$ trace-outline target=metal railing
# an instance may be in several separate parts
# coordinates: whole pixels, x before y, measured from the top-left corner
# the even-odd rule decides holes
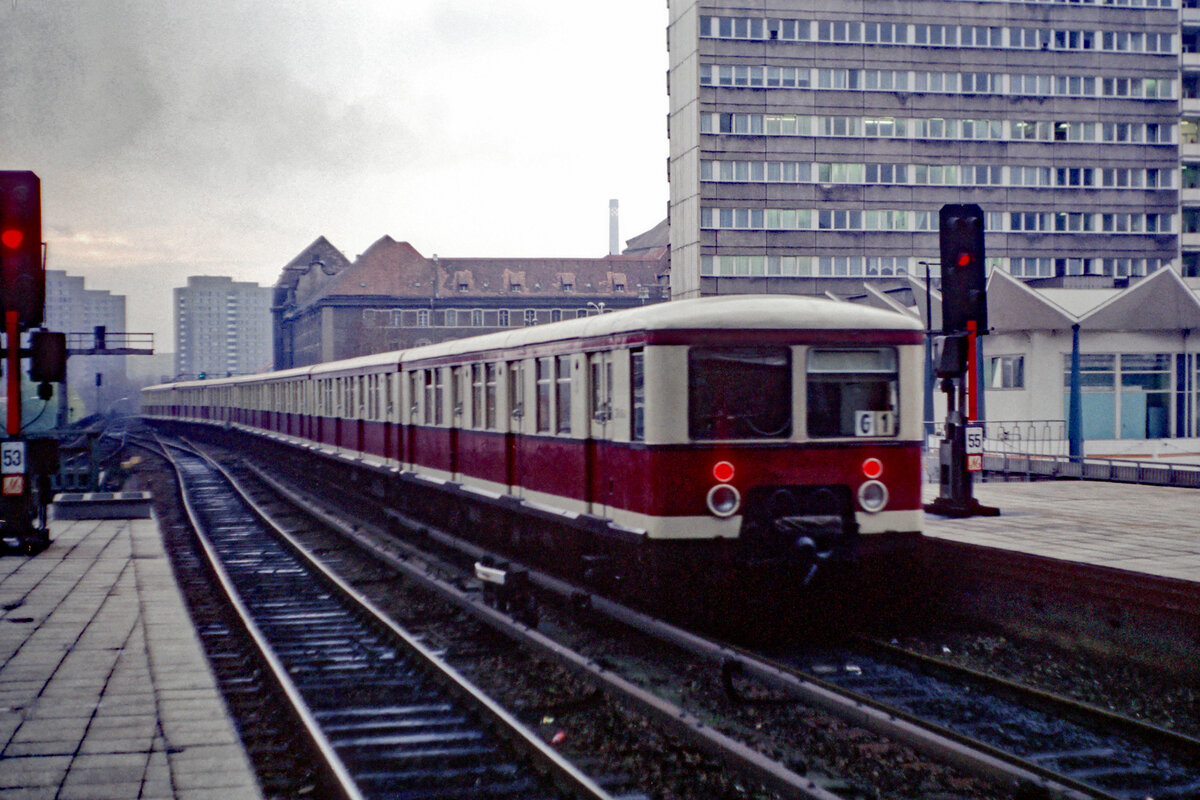
[[[1200,464],[1108,457],[1087,456],[1071,459],[1064,420],[990,421],[983,422],[985,433],[983,467],[984,475],[997,475],[1026,480],[1057,479],[1075,479],[1200,488]],[[926,469],[931,481],[938,481],[937,444],[944,433],[944,422],[926,424],[935,434],[927,439]]]
[[[1021,476],[1028,480],[1045,479],[1073,479],[1118,482],[1181,487],[1200,488],[1200,464],[1194,464],[1101,457],[1086,457],[1076,460],[1065,457],[1055,457],[1002,453],[998,454],[985,452],[983,463],[985,473],[1002,473],[1009,476]]]
[[[984,451],[990,453],[1008,453],[1066,457],[1069,453],[1065,419],[1021,420],[1014,421],[992,420],[983,421],[985,442]],[[939,440],[944,434],[944,422],[927,423],[927,430],[933,428],[933,441]]]

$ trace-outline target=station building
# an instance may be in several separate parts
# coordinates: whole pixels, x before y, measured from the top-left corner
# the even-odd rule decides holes
[[[1124,289],[1092,289],[1034,288],[1003,271],[994,271],[988,282],[990,335],[980,337],[983,416],[988,421],[993,441],[1008,436],[1008,442],[992,441],[988,448],[1055,454],[1053,447],[1065,448],[1074,348],[1078,346],[1085,456],[1176,457],[1200,463],[1200,342],[1194,332],[1200,329],[1200,279],[1181,279],[1173,270],[1162,270]],[[911,296],[916,305],[905,308],[883,292],[872,291],[860,300],[927,318],[925,284],[910,277]],[[932,288],[928,312],[935,328],[941,327],[941,295]],[[945,419],[944,396],[938,394],[934,419]]]

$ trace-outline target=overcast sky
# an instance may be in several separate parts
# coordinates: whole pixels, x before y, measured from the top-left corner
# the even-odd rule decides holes
[[[622,242],[666,217],[666,4],[652,0],[618,0],[578,5],[560,0],[93,0],[0,0],[0,170],[34,170],[42,180],[44,238],[49,244],[49,267],[85,277],[87,287],[126,295],[129,331],[154,331],[160,352],[174,349],[170,290],[194,273],[274,284],[282,266],[322,234],[352,259],[383,235],[410,242],[426,256],[603,256],[608,248],[608,200],[620,199]]]

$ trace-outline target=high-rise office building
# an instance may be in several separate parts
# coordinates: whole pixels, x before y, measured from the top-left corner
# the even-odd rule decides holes
[[[186,286],[174,289],[176,345],[176,375],[188,378],[252,374],[271,368],[273,355],[271,312],[272,288],[248,282],[236,282],[226,276],[191,276]]]
[[[945,203],[977,203],[986,211],[988,266],[1041,285],[1092,287],[1118,286],[1166,267],[1194,276],[1200,266],[1200,154],[1195,121],[1200,115],[1200,64],[1187,53],[1200,47],[1200,12],[1168,0],[953,0],[670,0],[670,228],[673,297],[749,291],[854,293],[867,281],[885,289],[905,273],[938,275],[938,210]]]

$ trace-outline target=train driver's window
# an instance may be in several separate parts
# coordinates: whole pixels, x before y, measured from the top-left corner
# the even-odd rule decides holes
[[[792,430],[791,351],[786,347],[694,347],[688,353],[688,406],[689,436],[694,440],[728,439],[789,438]]]
[[[813,349],[808,352],[807,375],[807,431],[811,437],[895,436],[898,392],[897,356],[894,348],[873,348],[869,349]]]

